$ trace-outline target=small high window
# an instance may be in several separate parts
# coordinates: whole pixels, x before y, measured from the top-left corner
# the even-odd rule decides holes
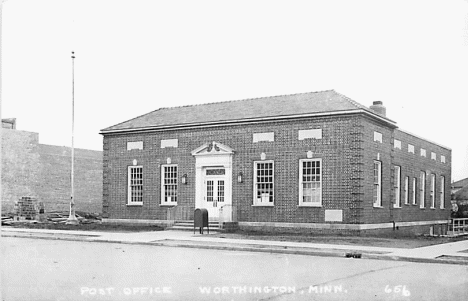
[[[401,150],[402,146],[401,145],[401,141],[396,139],[394,141],[394,148],[396,148]]]
[[[420,155],[424,157],[426,157],[426,150],[422,148],[420,150]]]
[[[383,139],[382,133],[374,131],[374,141],[382,143]]]
[[[413,153],[414,154],[415,153],[415,149],[414,145],[410,144],[408,144],[408,151],[409,153]]]

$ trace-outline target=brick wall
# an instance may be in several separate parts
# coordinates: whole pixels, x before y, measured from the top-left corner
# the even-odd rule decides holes
[[[178,210],[185,212],[186,219],[190,219],[195,205],[195,159],[189,152],[208,142],[215,141],[233,148],[235,153],[233,157],[233,204],[237,209],[238,221],[313,222],[324,222],[325,209],[342,209],[344,223],[359,223],[361,200],[359,194],[361,189],[357,177],[362,172],[359,166],[362,130],[361,117],[355,116],[328,117],[247,125],[241,125],[156,132],[143,134],[130,134],[108,135],[104,136],[104,184],[103,191],[104,207],[103,212],[110,218],[166,219],[168,208],[160,207],[160,172],[161,164],[165,164],[168,157],[179,166],[179,176],[187,174],[188,184],[179,186]],[[299,189],[299,159],[306,159],[306,151],[312,151],[315,158],[322,158],[323,170],[323,206],[319,208],[298,207]],[[274,160],[275,178],[275,207],[253,207],[253,161],[260,161],[260,153],[266,153],[266,160]],[[143,167],[144,187],[143,206],[127,206],[127,169],[135,159]],[[323,139],[314,139],[298,140],[298,129],[322,128]],[[252,142],[252,134],[261,132],[275,132],[275,142]],[[177,138],[179,143],[177,148],[160,148],[160,140]],[[126,150],[126,143],[130,141],[143,141],[144,146],[143,150]],[[240,171],[244,176],[244,183],[237,183],[236,178]]]
[[[411,221],[440,220],[448,218],[450,209],[446,200],[446,209],[429,209],[430,173],[445,176],[446,196],[450,195],[451,151],[399,130],[391,128],[363,115],[328,117],[224,127],[216,127],[134,134],[106,135],[104,139],[104,181],[103,194],[105,215],[110,218],[145,219],[166,219],[170,210],[176,210],[180,219],[191,219],[195,205],[195,159],[189,152],[208,142],[215,141],[234,148],[232,189],[233,204],[237,210],[238,221],[315,223],[325,223],[324,214],[327,209],[343,209],[343,223],[380,223],[396,221]],[[298,207],[299,189],[299,160],[306,158],[307,151],[313,151],[313,158],[322,158],[322,208]],[[266,153],[266,160],[274,160],[275,178],[275,207],[253,207],[253,171],[254,161],[260,161],[260,153]],[[166,163],[167,158],[179,166],[179,176],[187,174],[188,184],[179,186],[177,208],[160,207],[161,181],[161,165]],[[426,187],[426,209],[404,204],[404,179],[406,175],[419,177],[419,170],[427,170]],[[127,206],[127,169],[135,159],[143,167],[144,181],[143,206]],[[373,162],[377,159],[382,162],[382,208],[373,207]],[[394,164],[401,167],[401,208],[394,208]],[[323,139],[298,140],[298,129],[321,128]],[[275,141],[252,143],[252,134],[262,132],[275,132]],[[160,148],[160,140],[178,138],[178,148]],[[143,150],[126,150],[126,144],[132,141],[143,141]],[[374,131],[381,133],[383,138],[382,143],[374,141]],[[402,140],[402,150],[394,149],[394,139]],[[407,143],[415,145],[415,155],[407,153]],[[419,152],[420,147],[427,149],[427,158],[420,157]],[[237,183],[236,176],[243,172],[244,183]],[[437,153],[437,161],[431,160],[431,152]],[[441,164],[440,155],[446,156],[446,164]]]
[[[44,203],[46,212],[56,210],[69,210],[70,190],[71,148],[39,144],[37,133],[6,129],[2,129],[2,212],[9,212],[13,210],[14,203],[24,196],[33,197]],[[76,210],[92,212],[102,212],[102,152],[79,149],[75,149],[75,196]]]
[[[449,201],[450,197],[451,165],[451,151],[448,149],[397,129],[393,130],[382,126],[370,120],[365,120],[365,125],[363,150],[364,168],[363,221],[373,223],[409,221],[443,220],[449,218],[450,210]],[[382,208],[373,207],[373,162],[379,157],[382,164]],[[417,178],[417,205],[404,205],[404,180],[406,176],[410,177],[409,188],[411,197],[411,186],[413,177]],[[419,181],[420,171],[426,171],[426,209],[419,209]],[[401,167],[400,193],[401,208],[394,208],[395,192],[394,165]],[[436,209],[430,209],[430,174],[436,174]],[[440,175],[445,177],[445,209],[440,209],[439,197]],[[382,143],[374,141],[374,131],[382,133],[383,139]],[[408,152],[408,142],[416,147],[414,154]],[[401,149],[394,148],[394,139],[401,141]],[[420,157],[420,148],[426,149],[426,157]],[[437,160],[431,160],[431,152],[436,152]],[[445,155],[446,163],[440,163],[440,155]]]
[[[395,221],[412,219],[415,220],[441,220],[449,218],[451,206],[450,201],[451,165],[451,150],[402,131],[396,129],[395,134],[395,139],[402,141],[402,150],[393,148],[394,160],[395,165],[401,166],[401,209],[394,209],[394,217]],[[412,205],[410,199],[410,205],[404,205],[404,178],[409,175],[410,183],[409,193],[411,194],[411,179],[415,177],[417,180],[417,194],[416,192],[417,205]],[[420,185],[419,176],[421,171],[426,171],[425,196],[425,209],[420,209],[420,196],[419,191]],[[430,209],[431,203],[430,193],[431,187],[431,174],[436,175],[435,196],[435,209]],[[440,209],[440,182],[441,176],[445,176],[445,194],[444,199],[445,205],[445,209]],[[414,144],[415,148],[414,154],[408,152],[408,143]],[[421,147],[426,150],[426,157],[421,157],[420,152]],[[431,152],[436,153],[436,160],[431,159]],[[441,163],[441,155],[445,156],[446,163]]]

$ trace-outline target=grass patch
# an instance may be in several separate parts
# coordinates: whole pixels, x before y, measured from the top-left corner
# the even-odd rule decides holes
[[[88,231],[93,231],[116,232],[133,232],[156,231],[160,231],[165,229],[161,227],[156,225],[128,225],[108,224],[94,223],[73,225],[69,225],[62,223],[36,223],[28,222],[22,223],[18,222],[10,226],[17,228],[42,229],[63,230]]]

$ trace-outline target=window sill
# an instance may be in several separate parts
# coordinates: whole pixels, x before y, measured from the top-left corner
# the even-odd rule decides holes
[[[177,206],[177,203],[163,203],[158,206],[167,207],[172,207]]]
[[[373,208],[383,208],[381,209],[385,208],[382,206],[378,206],[374,205]]]
[[[131,204],[127,204],[127,206],[132,207],[137,206],[135,207],[139,207],[143,206],[143,203],[133,203]]]
[[[400,209],[403,207],[399,206],[393,206],[393,209]]]
[[[433,207],[430,207],[430,209],[435,210],[437,208]]]
[[[274,207],[274,206],[273,202],[272,204],[253,204],[252,207]]]

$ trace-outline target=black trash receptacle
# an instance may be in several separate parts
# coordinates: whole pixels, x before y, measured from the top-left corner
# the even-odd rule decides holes
[[[208,210],[203,208],[196,208],[194,212],[194,234],[195,232],[195,228],[198,227],[200,228],[200,234],[203,234],[203,228],[206,227],[208,228],[208,234],[209,232],[208,214]]]

